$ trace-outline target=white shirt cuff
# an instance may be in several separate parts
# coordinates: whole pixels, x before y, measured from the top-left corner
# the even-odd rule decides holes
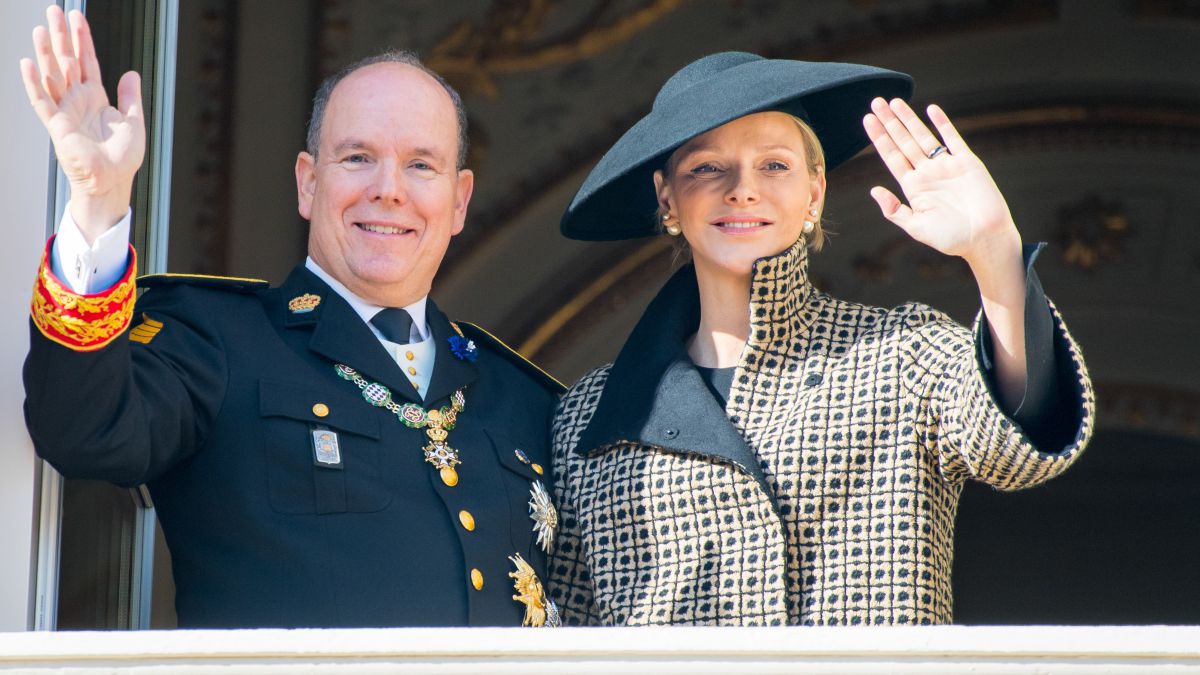
[[[89,246],[71,215],[69,206],[64,211],[51,251],[50,258],[52,270],[56,276],[78,294],[92,294],[111,288],[123,277],[129,264],[128,247],[131,225],[131,210],[116,224],[99,237]]]

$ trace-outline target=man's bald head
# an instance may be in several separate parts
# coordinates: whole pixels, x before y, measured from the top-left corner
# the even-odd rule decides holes
[[[448,94],[453,104],[457,117],[458,139],[457,170],[465,167],[468,145],[468,124],[464,106],[458,93],[445,79],[422,63],[414,53],[403,50],[390,50],[362,59],[346,66],[323,81],[315,95],[306,138],[306,151],[316,159],[321,139],[321,129],[330,97],[338,84],[348,76],[361,69],[372,65],[384,63],[395,63],[410,66],[419,70],[435,80]]]

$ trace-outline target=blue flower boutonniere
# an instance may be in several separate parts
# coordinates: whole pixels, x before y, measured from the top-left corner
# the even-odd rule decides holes
[[[471,362],[475,362],[478,357],[478,350],[476,344],[471,340],[462,336],[457,336],[448,337],[449,346],[454,356],[461,360]]]

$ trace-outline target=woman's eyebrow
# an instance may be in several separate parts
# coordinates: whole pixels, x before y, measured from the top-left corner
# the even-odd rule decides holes
[[[798,152],[792,147],[785,144],[771,144],[769,145],[765,145],[759,146],[755,149],[760,152],[769,152],[782,150],[794,153]]]

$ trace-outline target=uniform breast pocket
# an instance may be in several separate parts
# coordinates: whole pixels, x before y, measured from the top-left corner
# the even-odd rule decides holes
[[[557,510],[552,500],[552,488],[545,441],[522,441],[501,432],[489,429],[485,431],[492,441],[499,461],[503,469],[502,478],[508,494],[511,512],[513,543],[517,550],[532,560],[542,561],[544,554],[550,550],[558,525]]]
[[[318,514],[380,511],[390,504],[392,496],[384,477],[381,428],[376,411],[360,399],[317,391],[306,385],[279,381],[260,380],[260,409],[264,430],[260,443],[267,466],[269,500],[274,511],[290,514]]]

